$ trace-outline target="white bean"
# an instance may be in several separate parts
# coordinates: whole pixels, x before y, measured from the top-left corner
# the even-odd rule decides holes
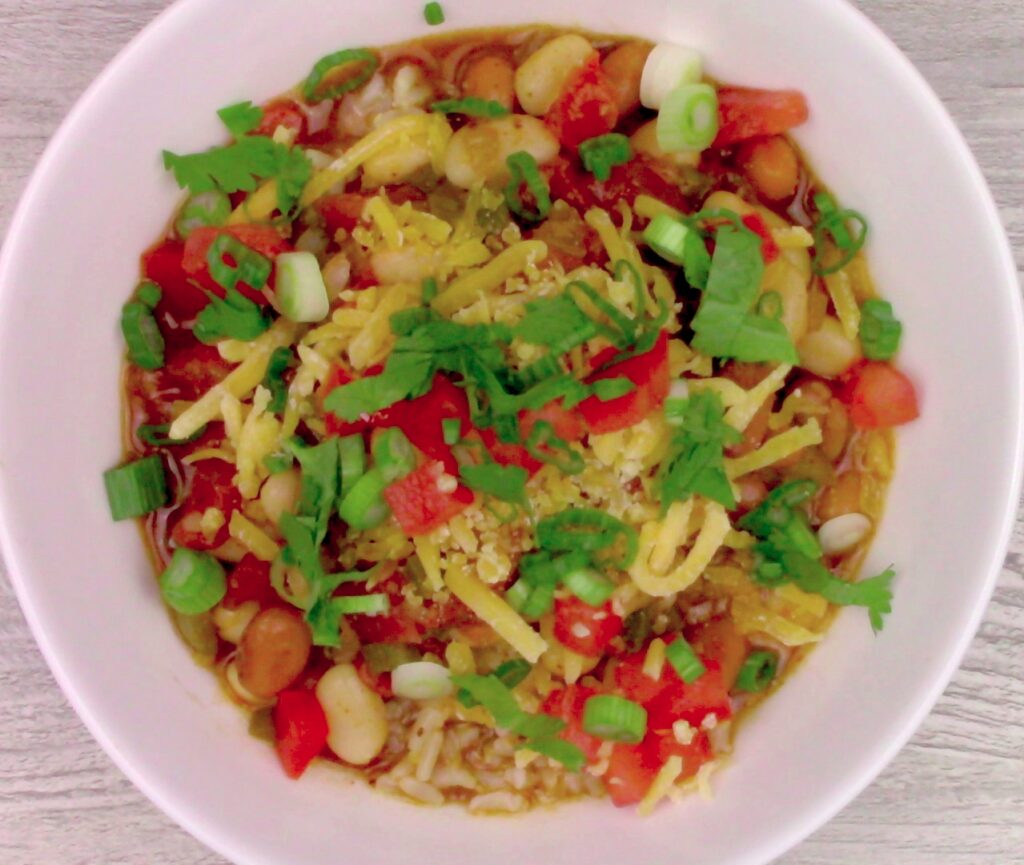
[[[546,43],[522,63],[515,74],[515,90],[520,103],[527,113],[537,116],[545,114],[562,92],[572,74],[585,65],[596,52],[588,40],[578,34],[565,34]]]
[[[327,744],[339,758],[353,765],[366,765],[378,755],[387,741],[388,727],[385,705],[381,697],[363,683],[352,664],[338,664],[325,673],[317,685],[316,695],[326,716],[328,727]]]
[[[559,154],[559,143],[542,121],[524,115],[512,115],[464,127],[454,134],[448,145],[445,157],[445,173],[451,183],[459,187],[469,189],[479,184],[506,178],[508,174],[506,157],[521,150],[530,153],[540,166],[550,162]]]
[[[834,316],[826,316],[819,329],[804,336],[798,346],[801,366],[813,373],[824,378],[839,377],[861,358],[861,349],[858,340],[852,340],[847,337],[840,322]]]
[[[213,624],[224,641],[238,645],[247,627],[260,609],[258,602],[254,601],[248,601],[234,608],[227,608],[221,605],[217,606],[212,615]]]
[[[852,512],[830,519],[819,528],[818,537],[824,552],[830,555],[845,552],[853,548],[868,536],[872,527],[871,519],[860,513]]]
[[[265,482],[260,492],[260,502],[267,517],[275,524],[279,524],[282,514],[294,512],[301,493],[301,474],[297,469],[293,468],[270,476]]]
[[[402,181],[431,164],[431,151],[427,143],[420,141],[402,141],[396,146],[389,147],[366,160],[363,166],[363,188],[374,188],[378,186],[397,183]]]
[[[697,167],[701,157],[701,152],[697,150],[668,153],[661,148],[657,139],[657,120],[651,120],[638,128],[630,138],[632,148],[636,152],[644,154],[654,159],[670,162],[676,165]]]
[[[339,252],[330,258],[323,267],[323,275],[329,300],[333,302],[348,285],[351,274],[351,263],[345,253]]]

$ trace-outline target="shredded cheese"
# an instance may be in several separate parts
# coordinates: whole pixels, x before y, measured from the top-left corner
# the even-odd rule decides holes
[[[745,430],[763,403],[783,386],[792,369],[791,365],[779,365],[758,384],[745,393],[743,398],[730,407],[724,417],[725,422],[741,432]]]
[[[467,644],[454,639],[445,649],[445,658],[452,675],[467,675],[476,673],[476,664],[472,649]]]
[[[653,219],[660,214],[665,214],[677,219],[684,214],[652,196],[641,194],[635,197],[633,206],[636,213],[640,216],[649,220]]]
[[[548,647],[547,642],[499,596],[466,569],[453,567],[446,572],[444,579],[450,591],[526,659],[535,664]]]
[[[804,426],[794,427],[771,438],[755,451],[738,458],[725,460],[725,468],[728,478],[734,479],[766,467],[785,459],[807,447],[820,444],[822,440],[821,430],[817,420],[811,418]]]
[[[845,336],[850,340],[858,339],[861,314],[851,283],[849,274],[844,269],[824,277],[825,284],[834,306]]]
[[[639,804],[637,811],[642,816],[648,816],[652,813],[659,802],[666,797],[678,778],[682,774],[683,766],[682,758],[678,756],[671,756],[659,771],[648,791]]]
[[[424,570],[429,586],[435,592],[443,590],[444,585],[441,570],[441,563],[439,546],[435,537],[424,535],[414,537],[413,541],[417,556]]]
[[[503,286],[506,280],[522,273],[531,263],[543,260],[549,251],[545,242],[537,240],[528,240],[510,246],[482,267],[468,272],[453,280],[432,302],[433,309],[443,315],[450,315],[470,305],[488,292]]]
[[[271,562],[276,559],[279,552],[279,547],[264,531],[237,510],[232,515],[229,525],[229,535],[247,548],[255,556],[262,561]]]
[[[655,638],[650,644],[644,659],[642,670],[643,674],[655,680],[660,680],[666,657],[665,650],[666,646],[663,640],[659,638]]]
[[[671,565],[678,549],[687,540],[694,499],[690,497],[684,502],[673,501],[660,524],[649,559],[649,567],[655,574],[664,574]]]

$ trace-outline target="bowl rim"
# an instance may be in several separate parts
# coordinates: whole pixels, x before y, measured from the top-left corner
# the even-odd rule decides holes
[[[903,714],[901,727],[871,759],[865,759],[850,783],[832,788],[816,809],[789,823],[789,830],[769,836],[749,865],[773,861],[825,825],[864,791],[905,745],[931,711],[960,666],[985,613],[1001,571],[1017,515],[1024,476],[1024,399],[1016,395],[1016,414],[1006,421],[1007,431],[1013,431],[1013,475],[1007,491],[997,543],[988,550],[984,581],[980,581],[968,624],[948,650],[945,664],[929,685],[925,696]],[[0,555],[29,628],[60,689],[90,733],[117,766],[145,796],[189,834],[226,859],[249,863],[231,837],[218,830],[215,822],[197,819],[186,803],[166,794],[160,784],[135,767],[116,741],[104,730],[64,669],[62,659],[49,642],[15,544],[5,515],[16,506],[7,500],[5,486],[0,477]],[[851,29],[859,28],[878,57],[906,79],[955,149],[988,225],[991,246],[987,251],[1003,272],[1003,288],[1009,291],[1018,383],[1024,378],[1024,310],[1012,248],[987,181],[963,135],[929,82],[889,36],[850,0],[831,0],[825,13],[840,16]],[[16,292],[9,275],[18,249],[30,239],[23,236],[28,215],[35,209],[43,179],[60,152],[74,139],[79,120],[90,113],[94,100],[128,60],[146,49],[151,37],[170,23],[183,20],[201,7],[215,5],[219,0],[177,0],[166,7],[121,48],[79,96],[48,142],[19,198],[0,251],[0,311]]]

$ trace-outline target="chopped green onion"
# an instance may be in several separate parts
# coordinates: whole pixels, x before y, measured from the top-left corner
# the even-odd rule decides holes
[[[535,529],[539,548],[552,551],[582,551],[594,553],[613,546],[621,536],[625,543],[623,555],[612,563],[617,567],[626,569],[634,562],[638,551],[639,540],[635,529],[607,513],[591,508],[571,508],[540,521]]]
[[[328,55],[317,62],[303,85],[303,95],[306,103],[313,104],[337,97],[360,87],[372,78],[379,65],[379,61],[375,53],[366,48],[346,49]],[[350,64],[361,64],[362,68],[354,75],[332,86],[319,90],[321,82],[331,73]]]
[[[367,469],[366,451],[362,436],[357,434],[339,438],[338,443],[341,480],[339,495],[339,502],[343,501],[345,497],[355,484],[365,473]]]
[[[525,443],[528,453],[536,459],[544,463],[553,465],[565,474],[575,475],[581,473],[585,466],[583,456],[555,434],[554,426],[550,422],[544,421],[536,421]]]
[[[715,89],[710,85],[703,83],[682,84],[670,92],[663,102],[658,114],[656,130],[658,143],[662,150],[669,153],[683,151],[701,151],[710,146],[718,133],[719,123],[718,98]]]
[[[279,474],[290,469],[294,462],[294,458],[291,454],[279,453],[275,453],[264,457],[263,464],[271,475]]]
[[[196,338],[205,344],[212,344],[224,338],[230,338],[242,341],[252,341],[269,329],[271,323],[269,318],[258,304],[241,294],[237,289],[231,288],[226,291],[226,297],[222,299],[208,292],[210,302],[198,315],[193,331]]]
[[[203,227],[219,227],[226,223],[232,211],[229,197],[218,188],[194,194],[188,198],[181,210],[174,226],[180,238],[187,239],[194,230]]]
[[[281,253],[276,259],[276,278],[275,293],[280,311],[285,318],[298,323],[314,323],[324,320],[330,311],[330,304],[320,265],[315,255],[307,251]]]
[[[627,163],[632,157],[632,151],[628,137],[620,133],[610,133],[591,138],[584,141],[579,145],[578,152],[587,171],[591,172],[598,181],[606,181],[610,178],[613,167]]]
[[[518,612],[526,619],[532,621],[539,619],[551,611],[554,604],[554,587],[546,585],[538,585],[531,588],[529,594],[518,608]]]
[[[582,770],[587,762],[586,755],[579,747],[563,739],[557,738],[535,738],[519,746],[519,749],[528,749],[537,753],[555,760],[571,771],[578,772]]]
[[[261,290],[266,284],[273,267],[269,259],[247,246],[230,234],[222,233],[212,243],[207,254],[207,262],[211,277],[225,289],[235,289],[240,282],[246,284],[255,291]],[[224,259],[226,255],[235,261],[234,265],[227,264]]]
[[[422,301],[424,305],[429,305],[437,295],[439,290],[438,284],[436,279],[432,277],[428,277],[423,280],[421,289],[422,297]]]
[[[522,505],[526,503],[525,483],[529,478],[528,472],[520,466],[505,466],[495,462],[481,465],[464,465],[460,467],[460,477],[469,488],[509,503]]]
[[[634,391],[637,387],[632,381],[625,377],[618,377],[614,378],[597,380],[591,387],[593,394],[601,401],[610,401],[621,397]]]
[[[686,224],[668,214],[660,213],[654,217],[643,232],[642,238],[647,245],[663,259],[677,265],[683,265],[685,261],[685,251],[688,237],[694,234]]]
[[[153,447],[162,447],[180,445],[191,443],[197,440],[205,434],[207,427],[206,423],[186,439],[175,440],[167,436],[171,424],[162,424],[160,425],[141,425],[136,429],[135,433],[139,440]]]
[[[555,587],[571,572],[583,569],[590,564],[590,554],[583,550],[575,550],[555,557],[547,552],[528,554],[520,560],[519,569],[523,580],[534,586],[544,585]]]
[[[860,212],[850,209],[839,209],[834,199],[827,193],[820,193],[813,197],[819,212],[819,219],[813,229],[815,255],[812,264],[815,273],[824,276],[838,272],[848,265],[866,243],[869,227],[867,220]],[[826,252],[825,241],[829,237],[842,254],[837,261],[826,265],[825,258]],[[849,226],[851,222],[858,226],[856,233],[852,233]]]
[[[163,463],[159,456],[152,455],[104,472],[104,482],[112,518],[117,521],[141,516],[158,509],[169,502]]]
[[[600,607],[615,593],[616,584],[590,567],[572,571],[563,578],[564,585],[578,598],[591,606]]]
[[[683,637],[679,635],[677,639],[667,645],[665,651],[666,659],[678,675],[685,683],[690,684],[702,677],[707,671],[706,667],[692,647]]]
[[[361,646],[360,650],[369,669],[375,675],[389,673],[399,666],[417,661],[421,659],[420,653],[406,643],[367,643]]]
[[[431,111],[436,113],[451,114],[458,114],[473,117],[496,118],[506,116],[511,111],[499,102],[470,96],[459,99],[450,99],[434,102],[431,106]]]
[[[640,99],[644,107],[656,110],[662,107],[664,99],[680,85],[700,82],[703,72],[702,56],[692,49],[672,43],[659,43],[650,51],[643,68],[640,85]]]
[[[498,727],[509,730],[514,728],[524,714],[510,688],[495,676],[468,675],[452,676],[452,681],[455,686],[466,691],[471,698],[486,709],[492,716]]]
[[[446,445],[452,446],[457,444],[461,438],[461,433],[462,421],[458,418],[444,418],[442,421],[442,430],[443,440]]]
[[[218,604],[226,595],[227,581],[223,567],[219,561],[210,554],[193,550],[180,546],[174,553],[169,564],[159,578],[161,593],[166,603],[177,612],[187,615],[194,615],[208,611]]]
[[[532,715],[524,713],[514,727],[513,731],[530,739],[546,739],[554,736],[561,732],[566,726],[566,722],[553,716],[541,713]]]
[[[898,351],[902,333],[902,324],[895,318],[891,303],[877,299],[868,299],[861,307],[861,317],[859,333],[864,355],[871,360],[883,361],[892,359]]]
[[[342,615],[354,614],[369,615],[381,615],[390,611],[390,602],[387,594],[377,593],[375,594],[335,597],[330,599],[330,603],[333,609]]]
[[[513,689],[523,682],[532,670],[532,666],[522,658],[517,658],[501,663],[489,676],[496,678],[508,689]],[[470,708],[479,704],[466,689],[461,689],[457,694],[457,698],[465,707]]]
[[[445,15],[441,3],[432,1],[425,4],[423,13],[426,23],[431,26],[437,26],[445,22]]]
[[[583,716],[583,728],[585,732],[603,739],[630,744],[637,744],[643,740],[647,729],[647,711],[637,703],[616,695],[596,695],[589,698],[585,704]]]
[[[380,431],[374,438],[372,444],[372,451],[375,469],[382,475],[387,485],[408,475],[416,466],[416,454],[411,443],[402,430],[396,427],[391,427]]]
[[[362,475],[343,498],[338,509],[339,516],[354,529],[365,530],[373,528],[384,522],[390,514],[390,509],[383,497],[383,491],[390,484],[380,471],[373,469]]]
[[[510,587],[505,591],[505,600],[516,612],[521,612],[523,607],[527,602],[533,587],[524,579],[519,579]]]
[[[750,653],[744,662],[738,674],[735,685],[736,689],[750,693],[758,693],[764,691],[772,682],[776,676],[778,665],[778,655],[770,651],[755,651]]]
[[[391,684],[395,696],[415,700],[429,700],[447,696],[453,692],[450,671],[442,665],[428,661],[416,661],[399,665],[392,671]]]
[[[142,369],[153,370],[162,368],[164,364],[164,339],[150,307],[140,301],[133,300],[123,305],[120,322],[121,330],[127,346],[131,362]]]
[[[507,157],[506,161],[511,177],[504,194],[506,203],[510,211],[530,222],[537,222],[546,218],[550,212],[552,203],[548,184],[541,174],[535,158],[528,151],[519,151]],[[535,209],[529,211],[523,202],[521,188],[524,183],[534,198]]]
[[[287,404],[288,388],[284,381],[284,374],[291,366],[294,360],[293,350],[285,345],[275,349],[269,360],[263,384],[269,391],[271,395],[271,399],[267,407],[268,411],[274,414],[281,414],[285,409]]]
[[[155,282],[148,280],[144,280],[137,286],[134,298],[150,309],[154,309],[159,303],[162,297],[162,289]]]

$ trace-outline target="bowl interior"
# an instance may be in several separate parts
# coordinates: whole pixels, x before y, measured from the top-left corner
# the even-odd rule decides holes
[[[904,742],[949,678],[978,622],[1003,554],[1018,490],[1021,393],[1020,314],[1014,269],[991,201],[972,158],[935,98],[894,47],[850,7],[834,0],[739,0],[729,4],[594,0],[586,4],[541,0],[498,5],[447,0],[445,29],[542,21],[687,43],[701,50],[719,79],[765,87],[797,86],[809,95],[813,119],[797,136],[826,182],[871,219],[873,274],[906,325],[902,363],[922,387],[924,418],[901,434],[898,472],[867,572],[895,564],[899,574],[894,613],[876,638],[861,613],[842,614],[826,641],[786,686],[740,733],[733,764],[715,780],[716,800],[663,809],[646,822],[602,803],[575,804],[517,819],[470,819],[457,810],[426,810],[372,794],[328,766],[315,769],[297,785],[284,778],[270,749],[245,735],[242,716],[222,699],[211,676],[195,667],[165,618],[135,527],[109,522],[100,474],[119,458],[119,309],[137,278],[137,254],[158,235],[179,193],[160,167],[159,150],[196,151],[222,138],[214,110],[235,100],[268,98],[301,78],[316,58],[341,46],[388,43],[426,33],[418,3],[378,0],[371,17],[358,3],[335,0],[255,4],[242,0],[184,0],[159,19],[93,85],[49,149],[11,227],[0,278],[0,537],[25,613],[60,683],[96,737],[143,791],[197,836],[238,863],[476,863],[485,848],[494,864],[573,857],[594,863],[763,864],[815,829],[860,790]]]

